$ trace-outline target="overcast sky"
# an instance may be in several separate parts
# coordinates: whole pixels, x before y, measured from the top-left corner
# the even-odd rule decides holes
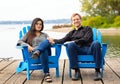
[[[75,12],[80,13],[80,5],[81,7],[79,0],[0,0],[0,21],[3,20],[30,20],[36,17],[41,17],[41,18],[46,20],[51,19],[57,19],[70,18],[72,14],[73,13]]]

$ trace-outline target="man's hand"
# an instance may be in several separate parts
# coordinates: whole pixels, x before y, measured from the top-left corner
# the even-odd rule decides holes
[[[54,39],[52,38],[47,38],[51,44],[55,44]]]

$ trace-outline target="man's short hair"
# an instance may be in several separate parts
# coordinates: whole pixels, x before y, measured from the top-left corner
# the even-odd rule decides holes
[[[81,15],[77,13],[74,13],[71,17],[71,21],[73,17],[77,15],[81,18],[79,19],[82,19]]]

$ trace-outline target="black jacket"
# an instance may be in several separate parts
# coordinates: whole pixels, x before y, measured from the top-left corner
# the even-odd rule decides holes
[[[57,39],[53,40],[56,42],[54,43],[62,44],[68,41],[74,41],[77,45],[81,47],[86,46],[90,46],[93,40],[93,35],[92,28],[91,28],[87,26],[83,27],[85,26],[81,26],[78,30],[75,30],[75,29],[71,31],[67,34],[66,35],[66,36],[61,39]]]

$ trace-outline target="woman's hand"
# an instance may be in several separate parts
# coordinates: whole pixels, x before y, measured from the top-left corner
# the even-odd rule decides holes
[[[31,46],[29,45],[28,45],[28,51],[31,52],[35,49]]]
[[[51,44],[55,44],[54,39],[49,37],[50,38],[47,38]]]

